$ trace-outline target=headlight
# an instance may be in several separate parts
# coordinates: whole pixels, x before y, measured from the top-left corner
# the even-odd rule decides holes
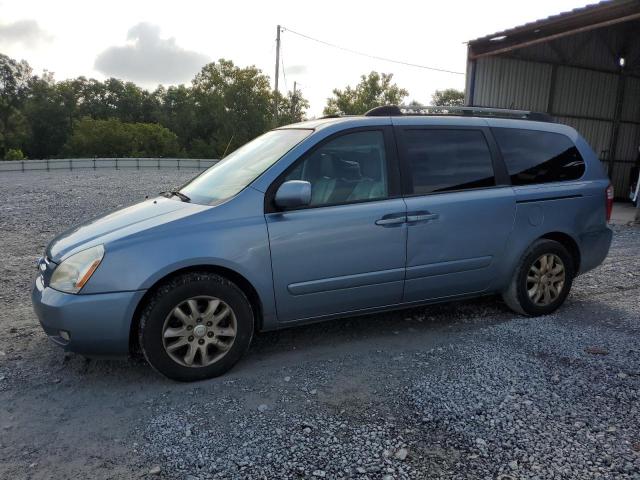
[[[77,253],[64,260],[54,271],[50,281],[50,286],[55,289],[68,293],[78,293],[87,282],[98,267],[104,255],[104,247],[99,245]]]

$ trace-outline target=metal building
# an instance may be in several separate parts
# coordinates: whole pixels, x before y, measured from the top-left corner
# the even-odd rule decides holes
[[[466,101],[467,105],[523,109],[549,113],[558,121],[572,126],[582,133],[606,165],[618,198],[625,198],[628,191],[630,171],[636,160],[640,143],[640,0],[613,0],[598,3],[472,40],[468,44],[466,87]]]

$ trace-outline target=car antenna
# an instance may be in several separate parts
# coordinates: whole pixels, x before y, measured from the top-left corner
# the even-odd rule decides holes
[[[223,152],[222,158],[225,158],[230,145],[234,138],[235,134],[233,134],[226,147],[224,153]]]

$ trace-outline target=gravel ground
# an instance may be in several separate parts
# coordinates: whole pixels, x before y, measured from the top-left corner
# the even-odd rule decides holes
[[[30,307],[29,292],[36,258],[56,233],[81,220],[140,199],[187,180],[195,171],[161,171],[49,172],[4,174],[0,179],[0,353],[0,478],[132,478],[205,479],[209,478],[514,479],[640,479],[640,227],[616,227],[612,250],[604,265],[578,279],[565,306],[554,315],[533,319],[516,316],[494,297],[331,322],[258,335],[247,356],[229,374],[215,380],[183,385],[161,378],[140,360],[90,360],[62,352],[45,338]]]

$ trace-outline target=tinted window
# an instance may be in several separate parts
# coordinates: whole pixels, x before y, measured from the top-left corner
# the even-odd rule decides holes
[[[343,135],[327,142],[298,164],[287,176],[285,180],[304,180],[311,183],[312,193],[311,206],[318,206],[362,201],[386,198],[388,196],[387,169],[383,131],[364,131]]]
[[[437,129],[419,130],[404,131],[406,154],[409,165],[413,182],[413,193],[417,194],[487,187],[495,185],[494,175],[491,156],[488,145],[482,132],[475,130],[443,130]]]
[[[555,133],[529,130],[502,128],[495,128],[493,132],[506,164],[513,185],[525,185],[530,184],[572,180],[580,178],[585,171],[584,160],[571,140],[564,135]]]

